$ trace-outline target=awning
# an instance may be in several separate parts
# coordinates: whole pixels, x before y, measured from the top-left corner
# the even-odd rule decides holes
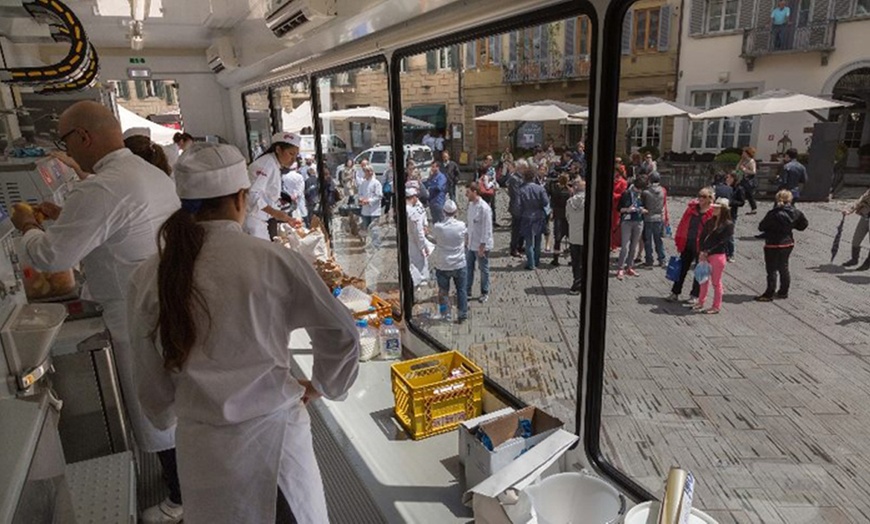
[[[446,110],[446,106],[442,104],[431,104],[427,105],[419,105],[408,108],[404,111],[404,115],[428,122],[433,125],[438,130],[445,130],[447,125]],[[422,127],[406,126],[406,129],[426,129]]]

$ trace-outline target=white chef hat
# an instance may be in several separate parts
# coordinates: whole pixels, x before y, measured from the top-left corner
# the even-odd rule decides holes
[[[298,147],[301,147],[301,138],[299,134],[288,132],[280,132],[273,135],[271,140],[271,144],[280,143],[284,143]]]
[[[457,208],[456,203],[452,200],[447,200],[444,205],[443,207],[443,211],[448,214],[454,214],[457,212]]]
[[[418,191],[416,187],[406,187],[405,193],[407,198],[418,196]]]
[[[219,197],[232,194],[240,190],[250,188],[250,183],[244,157],[235,146],[203,142],[196,142],[188,148],[180,158],[174,168],[177,190],[179,197],[184,200],[200,200]]]
[[[123,134],[123,138],[126,139],[133,136],[144,136],[150,139],[151,137],[151,130],[146,127],[133,127],[126,130]]]

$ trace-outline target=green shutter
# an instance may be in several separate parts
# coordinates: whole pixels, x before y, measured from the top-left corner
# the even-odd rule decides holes
[[[142,99],[146,98],[146,89],[145,82],[141,80],[134,80],[136,95],[138,99]]]
[[[459,45],[454,45],[449,48],[450,58],[450,69],[455,71],[459,69],[459,59],[460,55],[459,50]]]
[[[426,62],[427,72],[431,74],[436,72],[437,68],[437,58],[436,51],[431,50],[426,52]]]

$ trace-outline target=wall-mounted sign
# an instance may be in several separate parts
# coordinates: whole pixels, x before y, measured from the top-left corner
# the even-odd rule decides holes
[[[133,79],[151,79],[151,70],[146,67],[131,67],[127,69],[127,74],[128,78]]]
[[[141,57],[130,57],[129,59],[129,63],[132,64],[144,64],[146,63],[146,59]]]

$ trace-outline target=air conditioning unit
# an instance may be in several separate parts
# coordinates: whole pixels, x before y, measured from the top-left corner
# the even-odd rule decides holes
[[[336,0],[272,0],[265,19],[267,26],[277,37],[282,38],[301,35],[323,24],[337,16]]]
[[[229,37],[221,37],[216,40],[215,43],[206,50],[206,56],[209,68],[216,74],[226,70],[236,69],[239,65],[235,52],[232,39]]]

